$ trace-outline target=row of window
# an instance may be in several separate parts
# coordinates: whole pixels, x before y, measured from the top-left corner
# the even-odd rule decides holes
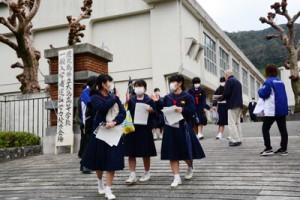
[[[208,35],[204,34],[204,61],[205,69],[209,72],[217,76],[218,74],[217,60],[216,51],[216,42],[209,37]],[[249,94],[249,79],[248,72],[246,69],[242,68],[242,80],[240,80],[240,67],[239,63],[232,59],[232,69],[235,77],[242,82],[243,88],[243,93],[247,95]],[[224,76],[224,72],[229,69],[229,56],[226,52],[226,51],[219,47],[219,63],[220,67],[219,70],[219,74],[220,76]],[[255,97],[256,96],[255,87],[256,86],[257,90],[260,86],[260,84],[257,80],[255,86],[255,79],[251,74],[250,76],[250,93],[251,97]]]

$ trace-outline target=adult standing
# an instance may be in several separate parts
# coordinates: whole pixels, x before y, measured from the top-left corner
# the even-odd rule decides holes
[[[204,153],[199,141],[196,136],[193,130],[192,125],[192,116],[195,112],[195,103],[193,97],[184,91],[184,77],[181,75],[174,75],[169,79],[170,85],[170,89],[172,92],[164,97],[163,101],[159,101],[159,98],[152,94],[152,98],[156,103],[157,109],[160,110],[164,107],[173,107],[174,111],[182,114],[183,118],[178,124],[171,125],[166,122],[166,124],[164,127],[164,135],[162,139],[161,156],[161,160],[169,160],[174,176],[174,180],[171,185],[171,187],[176,187],[182,183],[181,178],[179,172],[179,161],[183,160],[187,163],[188,169],[184,179],[191,179],[193,176],[193,167],[192,163],[193,159],[201,159],[205,157]]]
[[[96,134],[90,133],[91,135],[86,151],[84,158],[83,156],[82,164],[90,169],[95,170],[98,178],[98,190],[99,194],[104,194],[109,199],[114,199],[116,198],[111,189],[115,173],[115,171],[124,169],[124,149],[123,144],[121,140],[117,146],[110,146],[105,142],[96,138]],[[108,75],[100,75],[97,79],[97,84],[96,89],[91,97],[91,104],[95,115],[93,129],[93,133],[99,125],[99,124],[104,123],[106,128],[109,129],[115,128],[115,126],[119,125],[124,121],[126,116],[126,112],[119,98],[119,91],[116,90],[116,94],[110,94],[111,91],[114,90],[113,79]],[[117,105],[119,111],[116,117],[111,121],[106,121],[106,117],[108,113],[114,107]],[[104,183],[102,180],[103,172],[106,171],[106,185],[104,188]]]
[[[242,113],[243,102],[242,95],[242,86],[240,82],[235,78],[232,71],[231,70],[227,70],[224,75],[226,80],[226,82],[223,95],[222,96],[219,100],[219,102],[226,100],[227,104],[228,112],[228,126],[230,134],[230,139],[229,146],[235,147],[241,145],[242,141],[242,135],[240,118]]]
[[[225,100],[223,101],[221,101],[213,100],[213,106],[214,110],[217,110],[219,119],[218,120],[217,124],[218,126],[218,136],[217,134],[216,139],[222,139],[225,127],[225,125],[228,125],[228,110],[227,105]],[[215,95],[223,95],[224,93],[226,80],[225,77],[221,77],[220,80],[220,85],[216,90],[214,94]]]
[[[164,120],[163,115],[161,111],[158,111],[154,110],[154,115],[152,125],[153,123],[153,130],[152,128],[153,136],[154,140],[159,139],[163,138],[162,137],[164,122]],[[155,88],[154,91],[154,95],[156,95],[161,101],[162,99],[160,94],[160,90],[159,88]]]
[[[207,118],[205,113],[205,109],[210,110],[210,106],[206,104],[206,94],[205,90],[201,87],[201,79],[198,77],[194,77],[192,80],[192,86],[189,88],[188,93],[194,98],[196,111],[194,117],[198,119],[196,120],[194,120],[194,124],[195,130],[197,134],[197,138],[200,140],[204,139],[204,135],[202,134],[203,128],[207,123]]]
[[[248,108],[248,109],[251,121],[254,122],[256,122],[256,115],[253,113],[255,108],[257,104],[255,101],[255,100],[254,96],[251,101],[250,103],[249,101]]]
[[[260,153],[261,156],[273,155],[274,153],[272,149],[270,138],[270,134],[269,132],[272,124],[276,121],[278,127],[281,135],[281,140],[280,147],[275,153],[283,155],[288,155],[287,149],[288,141],[288,134],[286,126],[286,117],[288,114],[288,105],[287,96],[284,84],[282,80],[277,77],[277,68],[275,64],[268,64],[265,69],[268,79],[264,82],[263,88],[259,89],[258,94],[260,98],[264,99],[264,116],[262,128],[263,136],[264,140],[265,150]]]

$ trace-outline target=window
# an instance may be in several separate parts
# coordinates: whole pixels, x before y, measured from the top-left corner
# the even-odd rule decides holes
[[[243,93],[247,95],[249,94],[248,91],[249,91],[248,88],[248,72],[244,69],[242,69],[242,81],[243,89]]]
[[[204,45],[205,45],[204,49],[205,65],[205,69],[210,72],[214,74],[215,75],[217,75],[216,55],[216,44],[210,37],[205,34],[204,35]]]
[[[229,69],[229,56],[220,46],[220,77],[224,76],[224,72]]]
[[[259,90],[261,87],[261,85],[259,81],[256,81],[256,90]],[[258,97],[258,93],[256,93],[256,97]]]
[[[238,63],[233,59],[232,62],[233,71],[235,78],[238,78],[236,79],[240,80],[240,67]]]
[[[251,94],[251,98],[255,98],[256,97],[255,94],[256,96],[255,87],[255,80],[253,76],[250,76],[250,86]]]

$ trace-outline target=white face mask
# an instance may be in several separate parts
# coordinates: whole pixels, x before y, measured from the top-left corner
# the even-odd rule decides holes
[[[115,87],[113,83],[111,83],[109,88],[109,92],[113,92]]]
[[[221,82],[220,85],[221,86],[225,87],[223,86],[225,86],[225,82]]]
[[[143,87],[138,87],[134,88],[134,90],[137,95],[143,95],[145,92],[145,88]]]
[[[157,96],[160,96],[160,92],[155,92],[156,97]]]
[[[198,84],[194,84],[194,86],[196,89],[200,88],[201,84],[199,82]]]
[[[177,88],[177,82],[173,82],[171,83],[170,84],[170,89],[171,91],[175,91]]]

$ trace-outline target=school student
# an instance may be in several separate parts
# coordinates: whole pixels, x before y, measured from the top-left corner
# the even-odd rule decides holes
[[[200,140],[204,139],[204,135],[202,134],[203,128],[207,123],[207,118],[205,113],[205,109],[210,110],[210,106],[206,104],[206,94],[205,90],[201,87],[201,79],[198,77],[194,77],[192,80],[192,86],[189,88],[188,93],[194,98],[196,111],[194,115],[194,118],[197,118],[197,120],[194,119],[194,127],[197,134],[197,138]]]
[[[135,94],[130,99],[127,95],[128,110],[130,111],[135,127],[135,131],[124,136],[125,154],[128,158],[130,171],[130,175],[126,182],[128,184],[133,184],[138,181],[137,177],[136,172],[136,158],[140,157],[143,159],[144,169],[144,173],[139,180],[140,182],[144,182],[149,181],[151,177],[150,172],[150,167],[151,161],[150,157],[152,157],[157,155],[154,141],[152,131],[152,122],[154,115],[154,101],[147,95],[145,93],[147,89],[147,83],[143,80],[136,80],[133,85]],[[146,125],[136,124],[135,121],[136,117],[135,114],[136,104],[141,103],[149,105],[147,111],[149,115],[148,120]]]
[[[155,116],[154,116],[152,124],[153,124],[153,129],[152,129],[154,140],[158,139],[162,139],[162,135],[163,131],[164,121],[163,114],[159,111],[155,111]],[[160,95],[160,90],[159,88],[155,88],[154,91],[154,93],[161,101],[162,99]]]
[[[224,130],[226,125],[228,125],[228,113],[227,115],[228,110],[227,106],[226,101],[218,102],[217,100],[213,100],[213,109],[218,111],[218,120],[217,125],[219,126],[218,130],[219,132],[217,136],[216,135],[216,139],[222,139],[223,137]],[[216,90],[214,94],[215,95],[223,95],[226,81],[225,77],[221,77],[220,80],[220,85]]]
[[[193,130],[192,125],[193,115],[195,112],[195,104],[194,99],[191,95],[184,91],[184,77],[181,75],[174,75],[169,79],[170,85],[170,89],[172,92],[164,97],[163,101],[159,101],[159,99],[154,95],[151,96],[156,103],[157,109],[160,110],[164,107],[172,107],[174,111],[183,115],[183,119],[177,124],[169,125],[166,120],[166,124],[164,127],[164,135],[162,140],[161,155],[161,160],[169,160],[174,175],[174,179],[170,187],[176,187],[182,183],[181,178],[179,172],[179,161],[184,160],[187,165],[187,172],[184,179],[191,179],[193,175],[193,159],[201,159],[205,157],[205,155],[199,141],[196,136]]]
[[[105,142],[101,140],[97,139],[94,133],[90,133],[91,135],[86,151],[86,153],[82,161],[83,166],[87,167],[93,170],[95,170],[98,178],[98,190],[99,194],[105,194],[105,197],[109,199],[115,199],[116,197],[112,192],[111,187],[113,183],[114,176],[116,171],[124,169],[124,149],[121,139],[117,146],[110,146]],[[121,124],[124,120],[126,116],[126,112],[119,98],[119,93],[117,90],[115,95],[109,93],[114,89],[113,80],[109,75],[100,75],[97,80],[96,90],[93,91],[91,98],[91,103],[95,116],[94,120],[93,131],[98,127],[100,123],[105,123],[105,128],[112,129],[116,126]],[[119,112],[115,118],[111,121],[106,121],[107,112],[117,103]],[[104,186],[104,182],[102,179],[104,170],[106,173],[106,186]]]

